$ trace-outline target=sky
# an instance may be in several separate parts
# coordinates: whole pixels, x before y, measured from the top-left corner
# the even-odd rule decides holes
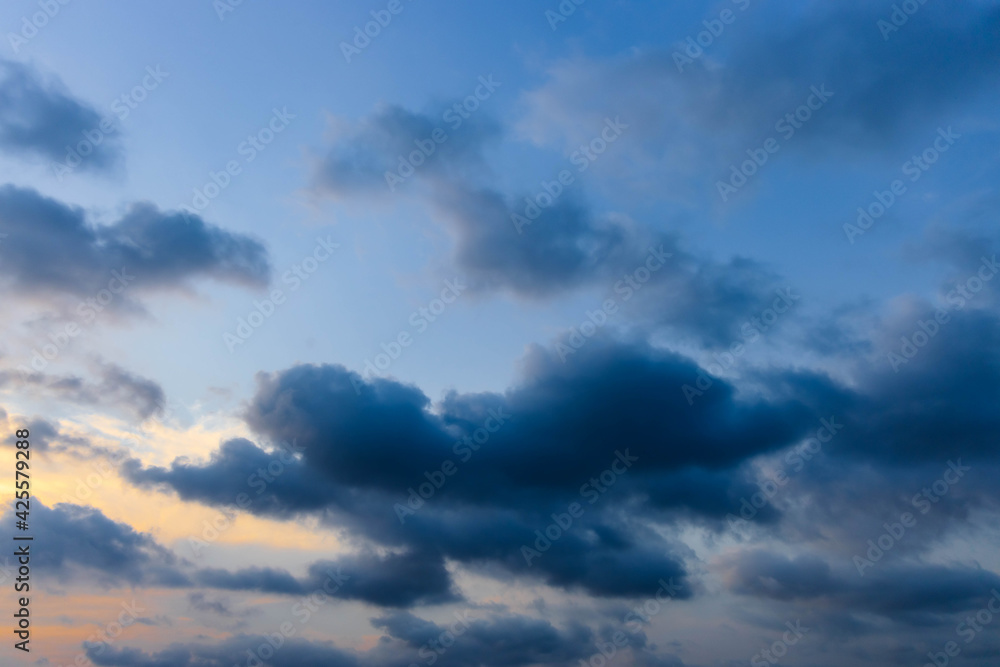
[[[1000,200],[1000,3],[990,0],[656,2],[631,0],[277,2],[228,0],[116,3],[98,0],[11,0],[0,7],[0,424],[4,482],[2,583],[5,665],[152,667],[353,667],[997,665],[999,651],[1000,297],[996,211]],[[30,475],[28,517],[15,504],[17,473]],[[16,549],[30,536],[30,581],[20,582]],[[30,610],[24,637],[15,613]]]

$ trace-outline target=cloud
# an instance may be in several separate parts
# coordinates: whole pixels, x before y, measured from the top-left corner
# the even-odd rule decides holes
[[[753,4],[743,13],[733,8],[737,20],[700,58],[678,65],[688,46],[681,38],[675,43],[654,43],[606,57],[572,56],[548,66],[546,81],[521,95],[525,113],[515,125],[518,135],[542,147],[553,147],[568,154],[592,138],[606,117],[618,115],[631,126],[626,137],[599,162],[612,184],[673,202],[718,202],[717,178],[729,178],[728,167],[747,159],[746,150],[758,148],[770,136],[780,142],[779,160],[791,151],[804,160],[836,156],[856,157],[909,149],[908,139],[916,132],[932,134],[937,125],[979,126],[994,100],[1000,62],[1000,11],[992,3],[926,4],[886,41],[877,24],[893,12],[893,2],[881,2],[806,3],[792,11],[784,4]],[[808,100],[814,86],[833,93],[806,123],[776,125]],[[704,29],[700,22],[691,23],[691,36]],[[706,6],[706,21],[714,15]]]
[[[182,560],[160,545],[148,534],[137,532],[126,524],[111,520],[97,509],[62,502],[50,508],[35,499],[32,503],[32,533],[38,543],[47,545],[45,549],[33,554],[32,562],[40,571],[65,583],[79,580],[81,569],[97,575],[99,583],[108,587],[126,585],[153,585],[173,587],[187,584],[187,580],[181,571]],[[13,525],[13,517],[7,515],[8,524]]]
[[[458,620],[442,625],[402,612],[373,618],[372,625],[386,633],[374,647],[363,652],[341,649],[330,643],[276,635],[237,635],[211,643],[176,643],[156,653],[149,653],[133,648],[102,647],[103,651],[89,648],[86,655],[98,666],[131,667],[226,667],[246,662],[249,654],[260,656],[271,667],[384,667],[425,662],[431,654],[435,664],[444,667],[470,667],[474,665],[505,667],[532,664],[568,665],[595,653],[593,633],[583,625],[573,624],[562,630],[547,621],[514,614],[495,615],[488,619],[479,619],[460,614]],[[454,643],[437,642],[440,637],[450,633]]]
[[[581,624],[572,624],[564,630],[557,629],[547,621],[514,614],[498,615],[489,620],[474,620],[460,624],[439,625],[419,618],[407,612],[401,612],[371,619],[373,626],[385,630],[390,637],[400,641],[410,650],[418,650],[448,631],[449,626],[462,628],[463,632],[454,646],[440,655],[441,665],[495,664],[500,665],[548,664],[568,664],[593,654],[593,633]]]
[[[386,172],[399,176],[400,162],[409,165],[421,176],[440,175],[469,168],[482,160],[481,152],[484,146],[499,135],[499,125],[481,113],[463,122],[457,129],[451,124],[422,113],[409,111],[397,105],[381,105],[371,114],[355,122],[331,117],[329,132],[331,141],[322,158],[314,165],[313,186],[316,191],[339,198],[388,193],[397,186],[387,181]],[[421,158],[412,163],[408,158],[413,151],[421,152]],[[433,140],[437,129],[437,137],[447,137],[443,143]],[[434,148],[420,151],[420,144]]]
[[[271,269],[267,251],[261,243],[247,236],[232,233],[206,223],[200,217],[160,211],[149,203],[134,203],[124,216],[112,225],[97,225],[89,222],[83,211],[42,195],[34,190],[8,185],[0,187],[0,229],[7,235],[1,248],[0,281],[6,282],[6,293],[22,297],[64,296],[94,299],[101,290],[113,290],[124,295],[111,304],[126,305],[139,294],[157,290],[184,289],[195,278],[216,280],[251,287],[261,287],[269,282]]]
[[[682,397],[681,386],[695,377],[698,367],[682,357],[650,349],[594,342],[564,365],[552,351],[538,349],[526,359],[524,381],[504,394],[450,394],[435,410],[419,389],[387,380],[366,381],[338,366],[298,366],[281,373],[259,376],[259,391],[247,410],[247,423],[267,441],[297,443],[302,457],[288,460],[248,511],[281,517],[314,512],[383,546],[407,549],[429,559],[454,559],[472,567],[491,562],[514,574],[601,596],[625,596],[647,592],[651,583],[668,576],[683,582],[685,549],[657,534],[646,521],[665,509],[718,516],[724,506],[714,494],[674,494],[670,488],[704,478],[733,503],[749,489],[741,464],[746,458],[794,443],[814,418],[794,402],[770,405],[738,401],[727,385],[692,406]],[[185,499],[217,504],[231,501],[258,467],[274,456],[246,440],[228,442],[205,464],[177,461],[168,468],[145,468],[133,460],[122,471],[135,484],[167,486]],[[537,535],[574,501],[589,509],[537,562],[526,563],[520,547],[536,543]],[[414,516],[398,515],[411,489],[423,483],[448,460],[461,469]],[[624,452],[635,460],[603,500],[597,479]],[[485,424],[496,431],[477,452],[463,443]],[[681,583],[682,596],[691,595],[690,586]]]
[[[638,595],[664,573],[684,582],[684,597],[697,588],[687,577],[687,548],[651,527],[688,521],[720,532],[776,466],[792,476],[776,500],[760,508],[752,523],[757,535],[789,538],[849,555],[882,531],[881,524],[918,510],[906,502],[941,476],[949,461],[972,467],[935,507],[897,552],[901,557],[916,558],[957,528],[956,521],[977,509],[997,509],[990,481],[998,462],[991,434],[996,432],[1000,362],[984,342],[1000,337],[1000,319],[989,310],[957,310],[934,346],[925,346],[902,373],[864,359],[850,366],[851,382],[802,368],[749,369],[741,384],[757,388],[739,399],[736,387],[720,378],[691,406],[680,389],[700,373],[698,365],[676,354],[596,337],[563,364],[554,350],[535,347],[522,362],[522,378],[504,393],[448,394],[436,405],[417,388],[386,379],[367,381],[339,366],[297,366],[277,374],[260,374],[258,390],[245,415],[248,425],[266,442],[296,442],[301,451],[255,501],[251,512],[283,518],[310,513],[382,547],[401,549],[496,574],[496,566],[516,577],[606,597]],[[134,460],[123,471],[130,482],[175,490],[183,499],[215,504],[230,502],[252,472],[276,456],[251,441],[229,441],[204,464],[178,460],[168,468],[144,468]],[[623,446],[637,459],[628,472],[530,566],[518,554],[584,490]],[[405,511],[408,496],[450,461],[459,469],[412,512]],[[824,423],[837,424],[835,436],[803,467],[793,452]],[[476,449],[465,444],[485,424],[498,428]],[[885,355],[884,343],[874,338],[872,348]]]
[[[152,380],[135,375],[113,363],[95,362],[94,369],[99,378],[99,382],[89,382],[84,378],[72,375],[62,376],[48,375],[40,373],[22,374],[23,389],[40,391],[62,400],[86,406],[109,406],[122,408],[142,421],[163,414],[166,399],[162,387]],[[15,378],[11,372],[0,372],[0,387],[13,383]]]
[[[188,594],[187,599],[192,609],[199,611],[210,612],[219,616],[229,618],[235,617],[238,614],[232,610],[227,600],[223,598],[212,598],[204,593],[198,592]]]
[[[981,460],[994,460],[997,454],[990,435],[1000,426],[994,405],[1000,398],[1000,355],[1000,319],[995,312],[969,307],[946,309],[949,318],[923,346],[908,348],[903,356],[904,338],[911,339],[915,332],[923,332],[919,322],[933,322],[937,307],[919,300],[881,320],[884,328],[871,336],[872,353],[851,363],[852,385],[841,384],[822,373],[805,370],[781,370],[756,376],[780,396],[793,397],[815,407],[837,415],[851,436],[831,443],[831,449],[840,455],[861,460],[909,464],[944,463],[948,458],[964,456]],[[890,353],[904,360],[895,369]]]
[[[31,447],[42,452],[49,451],[52,447],[53,443],[61,438],[57,427],[45,419],[36,417],[26,423],[25,428],[29,431]],[[23,438],[18,438],[16,432],[9,435],[6,441],[7,444],[13,447],[17,441]],[[3,374],[0,374],[0,386],[3,386],[4,380]]]
[[[42,571],[65,584],[89,580],[84,574],[96,575],[96,582],[106,588],[128,586],[212,589],[240,592],[254,591],[281,595],[300,596],[322,590],[338,600],[356,600],[383,607],[398,608],[449,603],[461,600],[442,561],[430,554],[410,552],[379,554],[367,551],[312,563],[304,577],[299,578],[282,569],[253,567],[232,571],[218,568],[199,568],[160,544],[149,534],[137,532],[130,525],[110,519],[96,508],[64,503],[49,507],[36,500],[32,504],[32,527],[38,540],[45,540],[46,551],[33,560]],[[203,597],[192,597],[192,604],[205,601]],[[7,514],[8,525],[14,526],[14,517]]]
[[[911,621],[924,622],[926,613],[955,613],[980,608],[991,590],[1000,584],[1000,575],[980,568],[909,563],[878,563],[865,572],[862,578],[851,564],[835,568],[819,556],[801,555],[794,558],[761,550],[753,550],[731,557],[726,564],[729,589],[738,594],[787,602],[808,603],[812,608],[822,607],[855,613],[868,612],[895,619],[906,616]]]
[[[628,225],[613,217],[598,219],[583,205],[563,199],[540,212],[530,226],[518,231],[510,216],[518,210],[510,208],[505,197],[494,190],[442,185],[434,203],[455,230],[456,243],[455,260],[460,268],[471,276],[476,289],[507,289],[518,294],[532,296],[550,295],[610,277],[615,270],[639,263],[645,251],[631,233]]]
[[[359,663],[353,655],[326,642],[312,642],[297,637],[289,638],[282,637],[281,649],[276,652],[266,635],[238,635],[215,643],[173,644],[158,652],[148,653],[139,649],[125,647],[121,648],[102,645],[86,648],[87,659],[100,667],[227,667],[247,661],[249,652],[256,655],[261,646],[265,647],[261,654],[273,657],[266,663],[271,667],[358,667]]]
[[[628,291],[626,282],[636,270],[647,271],[651,253],[657,269],[637,301],[645,306],[646,315],[637,316],[644,326],[669,327],[676,332],[703,338],[712,346],[727,346],[738,337],[736,323],[762,311],[779,285],[778,277],[761,264],[739,256],[722,263],[683,249],[677,236],[648,229],[618,212],[600,213],[575,190],[582,186],[553,184],[560,189],[555,197],[542,191],[504,192],[491,185],[477,184],[478,167],[486,163],[483,148],[500,130],[484,116],[475,116],[454,132],[412,176],[418,200],[428,203],[434,220],[448,229],[454,240],[452,262],[476,293],[502,292],[529,299],[551,299],[572,290],[602,288],[616,298]],[[334,139],[324,160],[313,168],[313,190],[340,198],[374,199],[385,193],[385,172],[394,172],[400,155],[406,155],[438,126],[433,118],[395,106],[383,107],[353,124],[335,123]]]
[[[74,146],[84,139],[84,132],[96,132],[103,118],[94,108],[73,98],[59,81],[44,81],[36,70],[19,63],[0,59],[0,147],[10,153],[43,158],[50,162],[65,161],[69,146]],[[104,133],[102,141],[93,146],[93,150],[80,164],[80,168],[108,172],[122,162],[122,150],[119,135]]]
[[[436,211],[453,232],[455,240],[454,262],[477,292],[503,291],[532,299],[552,298],[579,288],[597,288],[623,305],[635,296],[630,322],[650,328],[668,327],[681,335],[693,335],[699,342],[711,346],[727,346],[739,338],[737,323],[758,314],[774,300],[774,292],[781,284],[778,276],[761,264],[744,257],[734,257],[723,263],[685,249],[677,235],[652,231],[619,213],[600,215],[571,193],[538,210],[537,217],[527,222],[524,197],[508,197],[495,190],[438,181],[432,199]],[[649,280],[635,289],[637,271]],[[515,214],[524,221],[514,224]]]
[[[369,552],[344,557],[334,561],[323,561],[311,564],[306,578],[299,580],[284,571],[267,568],[250,568],[232,572],[224,570],[208,569],[199,571],[195,578],[199,585],[225,590],[250,591],[295,595],[303,595],[322,588],[325,581],[336,580],[339,586],[333,597],[346,600],[359,600],[385,607],[405,607],[452,602],[462,599],[453,589],[453,583],[441,560],[431,555],[410,552],[384,555]],[[347,575],[345,580],[340,584],[340,574]]]

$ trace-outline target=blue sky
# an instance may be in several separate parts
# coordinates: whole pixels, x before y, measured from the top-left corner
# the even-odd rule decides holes
[[[1000,305],[995,285],[1000,9],[996,2],[639,2],[244,2],[193,0],[166,4],[16,1],[0,7],[0,221],[0,419],[4,437],[29,424],[51,473],[40,470],[38,524],[54,555],[40,565],[41,606],[71,610],[40,622],[38,655],[62,665],[81,652],[97,665],[223,665],[238,659],[335,565],[355,577],[272,664],[423,664],[422,643],[456,611],[472,609],[477,622],[441,664],[579,664],[627,624],[621,611],[654,596],[659,578],[676,583],[669,612],[643,623],[614,660],[635,665],[753,665],[796,619],[815,629],[780,662],[794,665],[919,664],[955,637],[962,614],[977,612],[999,584],[994,477]],[[523,545],[582,495],[579,484],[603,472],[626,446],[640,457],[537,565],[522,562]],[[300,447],[204,553],[191,544],[285,442]],[[80,643],[131,587],[153,608],[130,636],[100,651]],[[855,559],[908,509],[916,526],[868,576]],[[407,494],[457,455],[457,472],[406,525]],[[991,625],[962,654],[968,664],[992,664],[1000,644]],[[782,471],[781,494],[738,522],[741,504]],[[511,413],[467,463],[451,446]],[[70,555],[73,531],[108,537],[91,555]],[[80,497],[80,469],[109,465],[93,493]],[[972,467],[935,494],[933,482],[959,459]],[[94,151],[70,171],[56,167],[81,140]],[[815,461],[796,470],[796,451],[819,442]],[[935,500],[926,516],[912,499],[927,483]],[[859,209],[874,214],[869,228],[858,227]],[[79,304],[106,297],[100,313]]]

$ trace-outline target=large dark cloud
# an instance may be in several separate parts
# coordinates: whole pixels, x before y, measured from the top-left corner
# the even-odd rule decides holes
[[[160,211],[149,203],[134,204],[120,220],[110,225],[97,225],[88,220],[83,210],[44,196],[34,190],[7,185],[0,188],[0,229],[7,235],[0,250],[0,277],[12,295],[31,297],[54,295],[68,295],[79,298],[96,298],[99,291],[112,288],[121,294],[112,304],[128,304],[141,292],[185,288],[194,278],[208,278],[253,287],[266,285],[270,277],[270,265],[267,251],[261,243],[247,236],[230,232],[204,222],[200,217]]]
[[[737,398],[735,386],[719,378],[690,405],[680,389],[699,375],[698,365],[674,354],[595,338],[563,364],[552,350],[536,349],[524,360],[522,381],[504,393],[449,394],[436,406],[417,388],[381,378],[368,382],[339,366],[297,366],[281,373],[260,376],[258,392],[246,412],[247,423],[267,442],[296,441],[302,451],[254,502],[251,512],[280,517],[311,513],[373,542],[496,572],[495,565],[512,574],[599,596],[636,596],[665,574],[684,582],[684,596],[693,589],[685,580],[687,548],[652,529],[653,525],[689,520],[722,531],[747,499],[760,492],[761,469],[782,468],[792,479],[781,486],[781,495],[752,516],[756,532],[836,550],[847,560],[908,510],[921,524],[893,554],[911,560],[957,529],[974,509],[996,509],[996,494],[989,481],[998,461],[991,434],[996,432],[997,365],[990,341],[1000,329],[1000,320],[989,310],[960,310],[904,370],[860,362],[850,368],[856,381],[848,383],[809,369],[772,369],[749,372],[745,380],[758,398]],[[169,468],[144,468],[135,460],[124,469],[131,482],[175,489],[183,498],[219,505],[245,486],[247,476],[275,454],[247,441],[228,442],[206,463],[176,462]],[[574,500],[587,510],[571,529],[528,566],[519,551]],[[590,508],[581,488],[626,449],[637,462]],[[970,467],[924,517],[911,498],[933,484],[951,464]],[[410,490],[429,480],[450,459],[458,469],[417,512],[398,514]],[[499,417],[506,420],[476,452],[456,444]],[[825,422],[835,429],[815,456],[801,459],[802,439],[816,435]]]
[[[1000,319],[995,312],[967,306],[960,309],[937,306],[918,299],[883,320],[884,329],[872,336],[872,353],[851,362],[853,381],[849,387],[815,371],[800,370],[765,373],[762,379],[777,395],[797,398],[819,410],[823,406],[845,423],[849,437],[838,438],[829,448],[862,460],[893,461],[902,465],[913,463],[942,463],[949,458],[964,456],[979,460],[993,460],[998,452],[992,437],[1000,425],[1000,418],[994,408],[1000,398]],[[934,336],[927,336],[920,323],[938,326]],[[942,325],[935,322],[936,312],[944,312],[948,318]],[[915,332],[918,341],[926,343],[918,347],[912,343]]]
[[[10,153],[44,158],[51,162],[66,161],[69,146],[74,146],[85,139],[84,132],[97,132],[103,118],[94,108],[73,98],[59,81],[44,81],[38,72],[25,65],[0,59],[0,147]],[[107,171],[120,163],[122,153],[119,136],[115,133],[102,133],[102,140],[95,145],[91,142],[93,149],[80,163],[80,168]]]
[[[405,548],[474,566],[495,564],[512,573],[603,596],[642,594],[661,577],[684,578],[685,549],[662,538],[646,523],[650,516],[667,510],[722,517],[726,506],[715,493],[736,504],[739,495],[751,492],[740,464],[748,457],[794,443],[816,418],[794,401],[771,405],[737,400],[728,384],[690,406],[680,388],[696,375],[697,367],[684,357],[596,340],[564,365],[552,351],[538,349],[527,359],[524,381],[504,394],[451,394],[432,412],[429,399],[415,388],[380,378],[368,383],[340,366],[299,366],[278,374],[260,376],[259,391],[247,410],[246,421],[267,441],[297,443],[303,456],[287,461],[248,511],[275,516],[314,512],[381,545]],[[231,441],[203,465],[178,460],[168,468],[143,468],[133,460],[123,470],[133,483],[171,487],[184,498],[215,504],[226,503],[247,486],[247,477],[276,455],[245,441]],[[536,534],[575,501],[587,509],[576,525],[529,565],[520,546],[535,544]],[[398,505],[448,459],[459,469],[419,511],[400,522]],[[585,486],[614,464],[621,474],[606,492]],[[710,479],[714,493],[687,494],[671,492],[673,485],[688,485]],[[496,430],[477,452],[455,442],[484,435],[483,424]],[[631,458],[628,469],[615,462],[619,452]],[[690,595],[690,585],[682,584],[682,595]]]

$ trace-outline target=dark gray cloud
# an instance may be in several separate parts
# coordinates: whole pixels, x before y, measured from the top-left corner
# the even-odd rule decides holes
[[[625,226],[611,219],[599,220],[583,205],[563,199],[541,212],[531,225],[518,232],[511,220],[512,213],[517,212],[500,193],[488,189],[478,190],[460,186],[441,186],[435,202],[444,217],[451,222],[456,238],[456,263],[471,276],[477,289],[508,289],[519,294],[538,296],[555,293],[603,279],[607,280],[614,270],[639,263],[645,251]]]
[[[560,190],[554,198],[545,192],[504,193],[490,186],[476,185],[476,167],[484,163],[483,146],[500,131],[481,113],[458,128],[424,165],[416,168],[411,179],[427,186],[418,192],[431,204],[435,218],[450,230],[454,239],[453,261],[476,292],[503,292],[534,299],[549,298],[579,288],[603,288],[621,301],[628,286],[624,280],[647,265],[652,250],[657,271],[639,299],[649,310],[648,324],[669,326],[680,332],[706,338],[713,345],[727,345],[737,338],[736,323],[762,310],[778,284],[776,276],[761,265],[743,257],[720,263],[681,249],[678,238],[648,229],[617,213],[599,214],[580,196],[579,185],[552,184]],[[436,126],[434,118],[395,107],[381,108],[351,127],[339,130],[326,158],[314,168],[314,190],[339,197],[374,197],[387,188],[383,174],[396,171],[399,157],[414,150],[414,141],[430,135]],[[581,178],[573,167],[573,179]]]
[[[136,648],[99,646],[86,648],[86,654],[90,661],[101,667],[226,667],[247,662],[249,654],[272,656],[267,662],[268,667],[359,667],[360,663],[355,656],[328,643],[313,642],[295,637],[285,639],[276,653],[266,635],[238,635],[216,643],[173,644],[152,654]]]
[[[459,666],[478,664],[507,665],[547,664],[569,664],[588,657],[593,651],[594,636],[590,629],[580,624],[572,624],[563,631],[546,621],[512,614],[494,616],[491,620],[472,620],[454,646],[441,654],[439,664]],[[373,618],[371,623],[412,650],[418,650],[448,631],[448,625],[441,625],[421,619],[407,612],[402,612]]]
[[[437,176],[471,168],[481,161],[481,151],[487,143],[499,135],[499,125],[489,117],[481,113],[467,119],[455,118],[460,124],[457,129],[443,118],[408,110],[396,105],[382,105],[370,115],[353,124],[336,118],[329,129],[331,142],[325,153],[314,167],[313,186],[320,192],[339,197],[347,197],[375,193],[388,194],[391,190],[402,187],[414,173],[422,177],[433,175]],[[422,154],[414,162],[408,157],[415,151]],[[402,184],[386,178],[387,173],[394,174]]]
[[[752,490],[740,465],[749,456],[782,448],[797,439],[815,418],[793,401],[772,405],[738,401],[728,385],[690,406],[679,388],[696,375],[697,367],[684,358],[640,347],[619,346],[598,340],[564,365],[552,351],[538,349],[527,359],[525,381],[504,394],[450,394],[433,413],[429,399],[416,388],[381,379],[368,382],[338,366],[299,366],[278,374],[260,376],[260,386],[245,418],[268,441],[298,443],[303,457],[287,462],[249,511],[281,517],[313,511],[382,545],[409,549],[435,560],[451,557],[472,566],[494,563],[517,575],[606,596],[641,594],[660,578],[676,577],[685,597],[692,591],[684,581],[684,549],[651,531],[643,517],[672,509],[697,515],[724,515],[725,504]],[[229,502],[253,471],[274,456],[246,441],[230,441],[204,465],[178,461],[169,468],[143,468],[135,460],[124,467],[125,476],[136,484],[168,486],[183,498],[215,504]],[[589,508],[579,523],[529,566],[520,550],[573,501]],[[462,469],[401,526],[396,505],[407,502],[408,489],[427,481],[423,473],[439,470],[446,459]],[[635,460],[599,505],[600,493],[586,484],[613,464],[624,449]],[[473,435],[485,424],[496,430],[478,452],[455,442]],[[700,480],[710,480],[712,492],[685,494],[675,492]],[[627,520],[621,513],[627,506],[636,518]]]
[[[454,591],[450,576],[441,560],[432,556],[410,552],[383,556],[373,553],[365,553],[311,564],[306,578],[297,579],[285,571],[268,568],[251,568],[235,571],[203,568],[193,576],[198,585],[217,589],[239,591],[254,591],[291,595],[304,595],[320,589],[327,580],[337,580],[339,588],[334,595],[339,599],[358,600],[385,607],[407,607],[424,604],[438,604],[457,601],[461,597]],[[340,583],[339,574],[347,575]]]
[[[430,554],[410,552],[379,554],[367,551],[310,564],[306,576],[299,578],[282,569],[252,567],[233,571],[216,568],[199,568],[160,544],[149,534],[137,532],[127,524],[114,521],[95,508],[63,503],[49,507],[33,499],[31,524],[37,540],[45,542],[45,553],[32,560],[45,574],[63,583],[94,580],[106,588],[130,586],[213,589],[240,592],[258,592],[295,596],[308,595],[320,590],[339,600],[356,600],[383,607],[397,608],[448,603],[461,600],[442,561]],[[14,517],[7,514],[8,525],[13,525]],[[192,603],[205,601],[202,596],[192,599]]]
[[[68,206],[33,190],[7,185],[0,188],[0,230],[7,235],[0,251],[0,278],[6,285],[9,295],[30,297],[60,295],[96,299],[101,291],[113,290],[110,308],[134,304],[134,297],[151,290],[184,289],[195,278],[208,278],[258,288],[268,283],[271,269],[267,251],[261,243],[245,235],[231,233],[206,223],[200,217],[160,211],[149,203],[134,204],[121,219],[111,225],[97,225],[90,222],[82,209]]]
[[[87,406],[117,407],[123,409],[141,421],[163,414],[165,402],[165,395],[160,385],[152,380],[135,375],[113,363],[98,362],[93,365],[98,379],[95,383],[75,375],[59,376],[37,373],[23,374],[16,378],[11,372],[0,372],[0,387],[16,383],[23,392],[40,392],[69,402]]]
[[[264,663],[271,667],[387,667],[410,664],[426,664],[432,655],[434,664],[443,667],[463,667],[480,666],[513,667],[519,665],[547,664],[568,666],[588,657],[596,651],[594,634],[585,626],[573,624],[561,629],[544,620],[511,614],[496,614],[487,619],[469,617],[467,612],[451,623],[439,624],[402,612],[373,618],[372,625],[385,633],[374,647],[364,652],[349,651],[325,642],[312,642],[296,637],[283,637],[278,650],[272,650],[277,640],[268,641],[266,636],[236,635],[214,643],[174,644],[156,653],[149,653],[133,648],[88,649],[87,655],[96,665],[112,667],[224,667],[247,663],[248,653],[265,657]],[[440,638],[450,632],[454,642],[441,642]],[[678,661],[665,663],[674,666],[683,664]]]
[[[30,439],[31,447],[39,451],[46,451],[50,450],[53,444],[61,437],[57,427],[47,420],[39,417],[36,417],[25,423],[24,428],[28,429]],[[16,436],[16,432],[11,434],[6,441],[9,445],[14,446],[16,441],[21,439]],[[0,386],[4,386],[4,377],[0,373]]]
[[[955,613],[981,608],[984,600],[1000,583],[1000,575],[980,568],[922,564],[903,562],[875,564],[861,577],[850,560],[834,568],[827,560],[815,555],[792,557],[759,550],[742,553],[730,563],[728,583],[731,590],[739,594],[788,602],[806,603],[815,608],[823,607],[854,612],[865,612],[916,623],[926,622],[926,613]]]
[[[97,132],[103,117],[91,106],[72,97],[62,84],[54,80],[46,82],[36,70],[22,64],[0,59],[0,147],[10,153],[44,158],[51,162],[65,161],[70,146],[74,146],[85,139],[84,132]],[[80,168],[107,172],[120,164],[122,157],[121,141],[116,133],[102,133],[102,140],[94,145],[91,153],[80,162]]]
[[[333,502],[334,497],[332,490],[324,488],[322,476],[282,454],[261,449],[249,440],[238,438],[224,442],[217,451],[213,452],[207,465],[202,466],[186,461],[175,461],[169,468],[153,467],[143,469],[139,461],[132,459],[123,465],[123,472],[133,482],[148,486],[166,485],[178,493],[181,498],[199,499],[212,504],[222,505],[233,504],[240,493],[246,493],[253,499],[253,512],[287,518],[293,511],[318,510]],[[259,470],[267,470],[269,466],[280,471],[267,482],[254,473]],[[279,500],[294,496],[298,501],[291,506]]]
[[[507,197],[492,189],[437,183],[433,199],[436,208],[455,234],[455,262],[477,291],[505,291],[522,297],[545,298],[583,287],[599,288],[622,308],[630,308],[629,320],[651,328],[668,327],[679,334],[693,336],[705,346],[727,346],[740,338],[738,323],[758,314],[775,299],[775,290],[782,286],[778,276],[758,262],[739,256],[722,263],[684,249],[677,236],[649,231],[619,213],[601,216],[571,194],[540,210],[531,223],[516,227],[511,216],[524,214],[524,197]]]
[[[995,312],[970,307],[947,309],[948,321],[939,325],[936,335],[927,337],[919,323],[933,322],[939,308],[918,300],[912,308],[905,309],[882,321],[885,328],[872,337],[872,353],[852,363],[854,384],[848,387],[823,374],[810,371],[783,371],[761,374],[761,379],[779,396],[795,397],[819,410],[821,405],[844,421],[849,437],[835,440],[830,450],[862,460],[893,461],[900,464],[919,463],[942,463],[949,458],[964,456],[978,460],[993,460],[997,453],[990,437],[1000,425],[994,406],[1000,398],[1000,319]],[[912,342],[915,332],[921,332],[917,340],[927,344],[905,346],[904,338]]]
[[[894,1],[810,3],[791,13],[783,5],[752,5],[714,46],[679,70],[675,53],[684,56],[686,43],[656,45],[607,59],[574,58],[559,62],[549,69],[549,81],[523,95],[530,111],[519,126],[524,135],[541,144],[560,143],[570,150],[594,133],[604,117],[619,114],[631,122],[628,139],[639,139],[617,166],[636,161],[626,172],[645,182],[667,171],[669,177],[647,185],[675,191],[682,184],[695,185],[692,174],[703,180],[704,170],[718,170],[770,136],[795,138],[780,150],[851,150],[870,154],[898,144],[916,130],[927,132],[967,104],[988,98],[995,91],[1000,61],[1000,10],[988,3],[962,3],[945,6],[924,5],[887,41],[876,24],[893,13]],[[814,86],[833,93],[807,122],[775,130],[776,123],[805,102]],[[634,161],[636,153],[647,159]]]
[[[187,579],[181,572],[182,560],[160,545],[148,534],[138,532],[126,524],[113,521],[94,508],[62,503],[50,508],[34,498],[31,509],[31,527],[37,544],[46,544],[45,549],[33,552],[32,563],[39,571],[64,583],[76,580],[83,572],[97,577],[97,582],[106,586],[141,585],[176,586],[187,584]],[[13,525],[13,515],[7,515],[8,524]]]
[[[435,407],[418,388],[383,379],[367,382],[339,366],[296,366],[284,372],[259,376],[259,391],[246,412],[246,421],[265,441],[296,441],[303,451],[263,493],[250,511],[280,517],[311,513],[380,545],[408,549],[432,560],[448,558],[496,574],[496,565],[513,575],[602,596],[639,595],[665,573],[683,583],[685,597],[696,586],[686,579],[686,548],[650,529],[652,522],[690,521],[723,531],[744,500],[759,492],[759,462],[772,461],[792,476],[775,501],[762,507],[752,519],[756,531],[834,550],[848,559],[882,532],[881,524],[910,510],[921,525],[894,554],[911,560],[957,529],[975,508],[996,509],[995,491],[989,483],[998,460],[991,434],[996,432],[1000,364],[984,341],[1000,338],[1000,320],[988,310],[957,311],[935,347],[924,347],[904,372],[866,362],[857,364],[850,385],[810,369],[774,369],[750,372],[746,379],[760,390],[757,400],[737,399],[735,387],[719,378],[691,405],[680,389],[699,375],[697,364],[674,354],[595,338],[563,364],[554,351],[537,348],[526,357],[523,379],[505,393],[449,394]],[[228,442],[204,465],[179,460],[169,468],[144,468],[134,460],[124,470],[133,483],[170,487],[186,499],[216,504],[236,493],[248,474],[275,455],[247,441]],[[529,567],[518,551],[573,500],[580,501],[581,485],[613,461],[615,450],[625,446],[637,461],[608,494]],[[972,467],[925,518],[910,500],[942,475],[950,462]],[[460,470],[401,525],[398,512],[407,495],[451,459]],[[821,418],[837,426],[835,437],[808,463],[793,452],[822,425]],[[477,452],[458,444],[492,418],[506,421]],[[845,604],[868,604],[862,596],[845,596]]]
[[[197,592],[188,594],[188,601],[192,609],[199,611],[208,612],[219,616],[229,618],[234,617],[238,614],[233,611],[228,601],[222,598],[214,598],[200,592]]]
[[[736,32],[736,44],[717,75],[715,104],[700,109],[724,124],[771,124],[786,112],[785,107],[814,85],[826,84],[836,94],[804,129],[801,136],[847,142],[858,148],[877,147],[902,137],[915,126],[986,93],[997,83],[1000,60],[1000,10],[988,3],[962,3],[952,6],[924,5],[899,31],[886,40],[876,23],[893,12],[893,1],[815,4],[778,30],[774,21],[778,14],[789,17],[782,7],[762,8],[757,16],[748,16],[759,30]]]

